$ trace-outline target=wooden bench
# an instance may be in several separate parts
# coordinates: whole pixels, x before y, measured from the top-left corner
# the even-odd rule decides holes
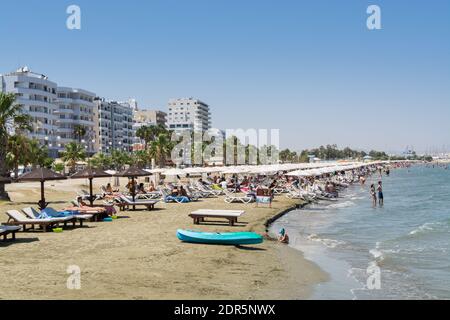
[[[200,223],[205,221],[205,218],[223,218],[228,220],[230,225],[232,226],[236,223],[237,223],[239,217],[243,215],[246,211],[226,210],[216,210],[202,209],[190,213],[189,216],[194,219],[194,224],[200,224]]]

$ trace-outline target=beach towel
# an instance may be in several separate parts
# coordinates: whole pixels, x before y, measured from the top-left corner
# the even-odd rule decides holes
[[[165,202],[176,201],[174,202],[182,203],[186,203],[190,202],[189,198],[188,198],[184,196],[178,196],[176,197],[172,196],[168,196],[165,198]]]
[[[51,208],[46,208],[42,210],[40,216],[44,216],[47,218],[57,218],[70,216],[72,215],[71,211],[56,211],[55,209]]]
[[[273,199],[269,196],[258,196],[256,197],[256,201],[257,203],[266,204],[270,204],[272,200]]]
[[[52,218],[52,217],[48,215],[45,211],[42,211],[37,217],[37,219],[47,219]]]

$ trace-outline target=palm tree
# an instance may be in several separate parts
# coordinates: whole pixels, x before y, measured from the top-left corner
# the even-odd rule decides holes
[[[7,176],[8,172],[6,160],[7,160],[7,153],[9,129],[24,130],[31,130],[31,118],[27,115],[21,113],[21,106],[16,104],[15,103],[15,95],[12,93],[8,94],[0,93],[0,176]],[[0,199],[8,199],[8,196],[6,192],[4,183],[0,183]]]
[[[144,167],[148,164],[149,156],[147,151],[145,150],[141,150],[134,152],[133,156],[134,162],[134,164],[138,166],[139,167]]]
[[[91,159],[91,165],[94,167],[104,169],[102,170],[108,169],[110,168],[112,164],[112,160],[111,156],[106,155],[103,153],[98,153],[93,157]]]
[[[123,151],[119,150],[113,150],[111,154],[112,164],[116,170],[122,170],[126,164],[132,164],[132,160],[129,154]]]
[[[138,137],[142,140],[144,140],[145,146],[144,150],[147,150],[150,142],[155,140],[160,134],[168,134],[167,130],[164,126],[160,125],[153,125],[149,126],[144,126],[140,128],[136,131],[136,136]]]
[[[171,151],[173,148],[173,144],[170,140],[168,134],[164,133],[160,133],[156,138],[155,140],[150,143],[149,155],[153,158],[158,162],[160,167],[164,167],[166,162],[167,156],[171,155]]]
[[[153,131],[151,127],[149,126],[143,126],[136,130],[136,136],[142,140],[144,140],[144,150],[148,150],[147,149],[149,143],[153,138]]]
[[[72,142],[68,143],[65,147],[65,151],[62,152],[62,157],[63,161],[67,163],[70,167],[71,174],[72,173],[74,173],[76,168],[76,162],[81,160],[85,160],[86,158],[86,153],[85,149],[82,145]]]
[[[85,127],[81,125],[75,125],[73,131],[74,136],[78,139],[78,143],[80,143],[81,145],[82,140],[86,135],[87,131]]]
[[[81,144],[83,138],[85,137],[87,132],[85,127],[81,125],[75,125],[74,128],[74,136],[79,140],[77,141]]]
[[[52,168],[55,172],[63,173],[65,168],[65,165],[62,163],[53,163]]]
[[[26,164],[31,164],[32,168],[34,169],[39,166],[42,167],[47,167],[48,163],[52,160],[48,155],[48,148],[45,146],[40,145],[39,141],[35,139],[31,139],[33,140],[29,140],[28,146],[29,144],[28,163]]]
[[[29,139],[22,135],[18,134],[9,137],[8,142],[8,149],[7,158],[9,166],[13,170],[14,174],[14,178],[17,179],[18,177],[19,165],[26,165],[28,156],[30,154],[29,149]]]

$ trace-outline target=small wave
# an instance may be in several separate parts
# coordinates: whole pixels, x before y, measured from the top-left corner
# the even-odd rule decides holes
[[[355,205],[355,203],[351,201],[343,201],[345,202],[334,204],[330,204],[332,205],[327,206],[327,208],[342,208],[349,207]]]
[[[367,198],[363,196],[354,196],[349,199],[354,200],[361,200]]]
[[[409,235],[413,235],[425,233],[429,231],[433,231],[435,229],[432,227],[436,225],[436,223],[426,223],[422,225],[410,232]]]
[[[383,252],[377,249],[372,249],[368,251],[370,252],[369,253],[373,256],[374,259],[379,260],[383,260],[384,258]]]
[[[380,242],[376,242],[375,248],[370,250],[369,251],[369,252],[373,257],[376,261],[380,261],[384,260],[384,256],[382,250],[380,248],[381,243]]]
[[[335,248],[340,245],[344,245],[345,243],[346,242],[332,239],[322,238],[320,237],[316,234],[312,234],[307,237],[307,240],[312,241],[319,242],[329,248]]]

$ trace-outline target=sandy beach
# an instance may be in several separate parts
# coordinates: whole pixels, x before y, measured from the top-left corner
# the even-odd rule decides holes
[[[206,231],[252,231],[265,234],[264,221],[299,202],[279,195],[275,200],[272,208],[256,208],[254,204],[226,204],[222,197],[184,204],[171,204],[159,203],[154,211],[129,211],[119,212],[119,219],[112,222],[90,222],[82,228],[69,229],[61,233],[19,232],[15,242],[0,242],[0,299],[304,299],[309,297],[314,285],[327,279],[327,275],[313,263],[308,261],[297,251],[268,239],[261,245],[242,247],[189,244],[180,242],[176,236],[176,229],[185,228]],[[0,202],[0,222],[7,222],[6,210],[35,206],[39,198],[39,186],[34,182],[7,185],[12,202]],[[196,226],[188,216],[189,212],[202,208],[219,209],[241,209],[247,212],[234,228],[220,222]],[[64,208],[80,188],[85,188],[86,180],[46,182],[46,198],[56,210]],[[81,290],[67,290],[66,282],[69,275],[66,271],[71,264],[81,267]],[[107,183],[110,179],[96,179],[94,190],[98,190],[100,185]]]

